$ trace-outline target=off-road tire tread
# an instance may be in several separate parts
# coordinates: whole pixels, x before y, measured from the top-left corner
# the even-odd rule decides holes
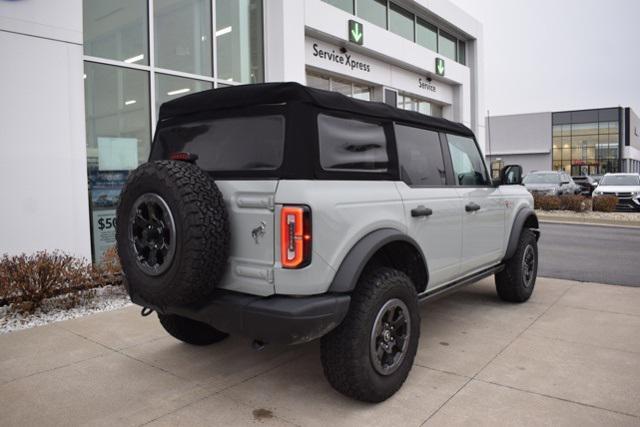
[[[368,402],[381,402],[393,395],[404,383],[413,364],[419,337],[420,319],[416,289],[410,278],[404,272],[384,267],[380,267],[364,273],[352,295],[349,311],[343,322],[335,329],[321,339],[321,360],[326,378],[335,389],[343,394],[358,400]],[[371,381],[372,376],[381,377],[372,366],[369,356],[369,337],[372,323],[381,305],[379,299],[393,287],[398,287],[408,297],[403,300],[409,309],[412,322],[411,327],[411,340],[402,366],[391,376],[385,377],[384,386],[376,385]],[[362,357],[363,348],[366,349],[366,357]]]
[[[189,344],[201,346],[209,345],[223,340],[229,335],[204,323],[176,315],[165,315],[158,313],[158,317],[163,328],[172,336],[177,339]]]
[[[496,290],[499,298],[505,301],[519,303],[527,301],[530,297],[533,291],[535,284],[535,279],[530,289],[525,288],[522,276],[522,259],[525,249],[528,244],[532,244],[534,248],[536,259],[536,263],[539,261],[538,256],[537,240],[533,231],[525,227],[521,233],[518,246],[516,252],[510,259],[505,262],[505,268],[500,272],[495,274],[495,280]]]
[[[142,192],[138,189],[138,183],[157,182],[177,199],[179,206],[170,206],[176,225],[176,229],[181,231],[177,237],[180,250],[176,249],[176,255],[173,262],[179,262],[179,269],[174,275],[176,282],[168,286],[153,286],[154,277],[143,281],[127,281],[130,293],[137,293],[142,299],[159,307],[186,305],[197,302],[209,296],[224,273],[229,255],[230,237],[230,228],[222,194],[213,180],[202,169],[191,163],[179,161],[161,160],[143,164],[131,173],[122,194],[117,214],[120,220],[117,225],[118,249],[126,277],[131,269],[138,269],[135,260],[121,256],[127,249],[127,223],[121,219],[127,219],[129,214],[126,210]]]

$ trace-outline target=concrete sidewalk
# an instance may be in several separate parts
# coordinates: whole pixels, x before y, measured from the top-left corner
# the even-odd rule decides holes
[[[201,348],[184,345],[164,333],[155,316],[141,318],[137,306],[0,336],[0,426],[9,425],[244,425],[253,423],[267,425],[406,425],[410,426],[473,425],[628,425],[640,426],[640,289],[540,278],[532,300],[519,306],[498,301],[491,280],[485,280],[449,297],[422,306],[422,335],[416,362],[405,385],[393,398],[379,405],[361,404],[334,392],[323,377],[317,343],[288,348],[270,346],[260,353],[251,350],[246,340],[233,337],[217,345]]]

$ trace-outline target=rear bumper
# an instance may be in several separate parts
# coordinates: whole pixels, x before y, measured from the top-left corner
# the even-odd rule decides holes
[[[207,304],[195,306],[158,308],[132,295],[132,301],[139,305],[152,308],[162,314],[175,314],[208,324],[222,331],[269,343],[288,344],[298,344],[310,341],[323,336],[341,323],[348,311],[351,296],[343,294],[327,294],[301,297],[279,296],[261,297],[219,290]]]

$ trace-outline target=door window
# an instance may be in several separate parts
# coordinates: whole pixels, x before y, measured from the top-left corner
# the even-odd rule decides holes
[[[381,124],[366,122],[358,120],[341,118],[320,114],[318,118],[318,126],[320,153],[320,161],[322,168],[326,170],[339,171],[387,172],[388,166],[387,144],[383,126]]]
[[[434,186],[446,184],[446,174],[444,165],[443,156],[438,133],[413,127],[400,125],[395,125],[396,142],[398,150],[398,157],[400,168],[400,177],[407,185],[414,186]]]
[[[447,135],[448,145],[452,160],[454,173],[458,184],[465,186],[482,186],[490,183],[484,162],[475,142],[472,138],[449,134]]]

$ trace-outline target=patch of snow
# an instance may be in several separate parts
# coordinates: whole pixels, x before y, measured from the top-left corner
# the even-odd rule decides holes
[[[81,317],[95,313],[116,310],[128,306],[132,304],[126,291],[122,286],[106,286],[95,290],[95,295],[90,299],[79,306],[69,309],[65,309],[57,307],[49,308],[39,308],[32,314],[25,315],[15,312],[10,311],[8,306],[0,307],[0,334],[4,334],[12,331],[22,330],[55,322]]]

